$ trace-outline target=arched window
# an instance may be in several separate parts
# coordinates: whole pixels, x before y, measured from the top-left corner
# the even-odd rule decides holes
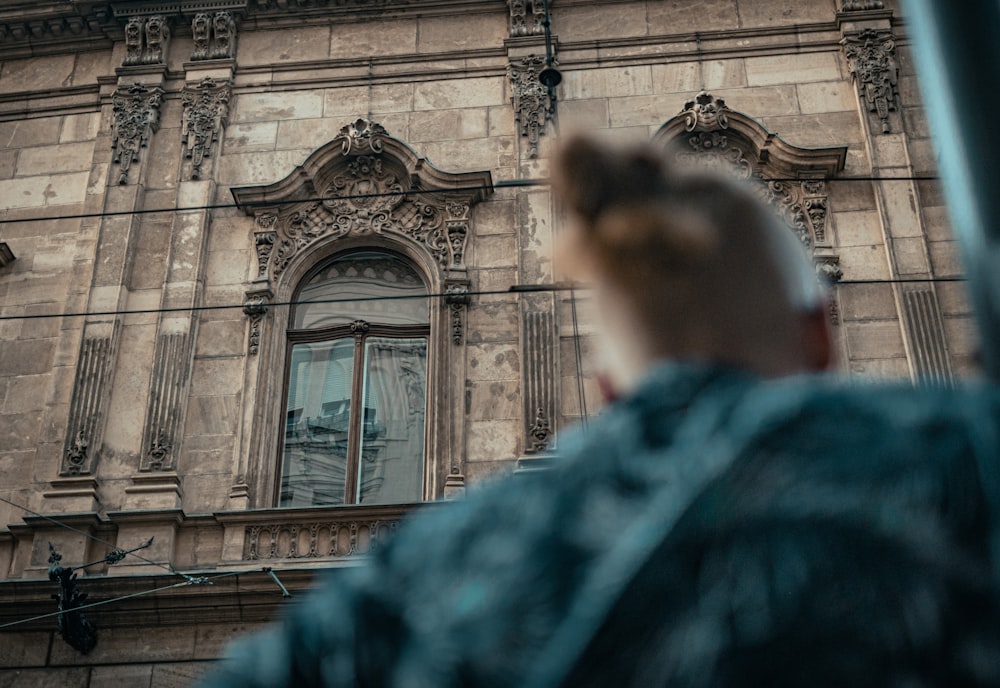
[[[278,504],[282,507],[323,505],[408,503],[421,500],[424,465],[429,309],[426,284],[406,260],[388,251],[358,251],[339,255],[307,275],[298,288],[289,322],[285,416]]]

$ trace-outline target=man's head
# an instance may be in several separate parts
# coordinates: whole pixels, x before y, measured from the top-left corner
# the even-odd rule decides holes
[[[730,179],[705,172],[673,170],[661,156],[647,149],[613,152],[579,137],[566,142],[554,163],[554,185],[575,220],[562,236],[559,256],[570,276],[594,287],[601,335],[605,335],[608,371],[619,390],[629,388],[653,361],[664,358],[722,363],[773,376],[828,367],[831,354],[822,295],[812,267],[794,234],[745,187]]]

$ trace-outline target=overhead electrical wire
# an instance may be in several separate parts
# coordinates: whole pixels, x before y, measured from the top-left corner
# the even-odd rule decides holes
[[[77,311],[66,313],[43,313],[8,315],[0,316],[0,321],[35,320],[40,319],[86,317],[120,316],[148,314],[178,313],[243,309],[246,305],[245,301],[240,303],[136,309],[122,309],[99,311]],[[357,303],[415,299],[447,298],[452,295],[444,292],[430,294],[414,295],[360,297],[283,301],[269,302],[266,308],[295,306],[305,304],[330,304]],[[506,289],[474,291],[466,293],[471,297],[505,295],[529,292],[558,292],[578,290],[587,291],[587,285],[573,284],[544,284],[542,285],[514,285]],[[957,283],[967,281],[966,277],[934,277],[932,278],[904,278],[841,280],[828,286],[887,284]],[[31,304],[37,306],[44,304]]]
[[[104,211],[36,217],[14,218],[0,218],[0,225],[30,222],[48,222],[77,219],[88,219],[123,216],[206,211],[211,210],[246,208],[265,208],[346,200],[360,200],[389,197],[442,194],[484,190],[483,186],[470,186],[441,189],[414,189],[386,192],[325,196],[279,200],[249,201],[239,205],[235,202],[176,207]],[[933,175],[909,175],[885,177],[867,176],[835,177],[814,180],[806,178],[790,177],[767,178],[760,181],[786,183],[807,181],[838,182],[938,181],[941,177]],[[549,186],[549,179],[516,179],[496,181],[491,188],[508,188]]]

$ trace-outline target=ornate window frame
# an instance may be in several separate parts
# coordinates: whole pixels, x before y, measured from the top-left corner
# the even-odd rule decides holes
[[[254,218],[253,244],[257,258],[256,277],[247,286],[245,311],[249,318],[248,354],[245,369],[246,403],[254,405],[244,415],[243,439],[233,493],[248,496],[250,506],[273,507],[283,412],[283,375],[290,308],[269,306],[290,302],[303,279],[318,265],[343,252],[364,249],[385,250],[400,254],[425,278],[430,295],[430,322],[423,500],[441,499],[451,467],[462,464],[458,453],[464,445],[464,351],[460,348],[469,282],[465,258],[472,235],[471,208],[494,191],[490,171],[455,173],[440,171],[378,124],[360,119],[344,127],[335,138],[312,153],[285,178],[271,184],[232,188],[238,207]]]
[[[682,112],[666,121],[653,136],[653,142],[681,161],[697,159],[712,166],[731,164],[739,177],[760,181],[754,187],[762,198],[781,214],[809,251],[820,274],[835,283],[841,275],[830,218],[826,180],[843,171],[846,161],[847,147],[804,148],[788,143],[746,114],[730,109],[723,100],[703,91],[693,100],[686,103]],[[836,323],[836,302],[831,296],[831,316]]]

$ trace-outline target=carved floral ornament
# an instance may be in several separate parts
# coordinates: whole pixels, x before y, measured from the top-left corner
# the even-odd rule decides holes
[[[899,92],[898,87],[898,67],[895,54],[895,40],[890,32],[866,29],[857,34],[847,36],[841,41],[848,61],[849,68],[854,78],[861,99],[880,122],[882,134],[890,132],[889,113],[898,109]]]
[[[432,167],[425,159],[418,158],[409,147],[389,135],[380,124],[359,120],[343,127],[337,137],[316,151],[286,179],[267,186],[237,188],[232,191],[239,206],[255,217],[254,243],[258,262],[258,281],[278,281],[293,261],[311,246],[351,236],[389,236],[408,242],[430,257],[444,275],[464,275],[471,207],[493,190],[489,172],[445,173]]]
[[[490,172],[448,173],[436,169],[376,123],[360,119],[343,127],[335,139],[318,149],[285,179],[266,186],[234,188],[233,193],[238,205],[254,218],[253,243],[257,259],[256,274],[243,309],[250,320],[248,352],[255,355],[260,350],[262,324],[273,296],[272,285],[279,283],[291,264],[313,248],[346,238],[368,237],[376,245],[383,236],[408,243],[436,265],[446,290],[453,342],[460,344],[463,338],[463,316],[468,298],[465,258],[470,235],[470,208],[493,191]]]
[[[182,141],[185,157],[192,161],[191,178],[196,179],[201,178],[203,161],[210,155],[212,147],[218,140],[228,121],[231,87],[227,82],[218,83],[210,78],[205,78],[197,86],[185,88],[181,95],[183,104]]]
[[[820,274],[829,279],[840,279],[839,261],[833,252],[828,225],[828,200],[825,180],[844,168],[847,147],[808,149],[791,145],[769,132],[753,119],[728,107],[724,100],[703,92],[684,106],[682,112],[663,125],[653,139],[665,147],[670,146],[676,159],[683,164],[718,170],[757,182],[751,186],[760,198],[774,207],[813,255]]]
[[[119,165],[119,184],[127,184],[131,165],[139,161],[140,149],[147,147],[150,139],[157,130],[159,123],[159,111],[164,91],[158,87],[150,88],[136,82],[131,86],[117,90],[112,98],[113,108],[112,134],[113,162]]]
[[[540,136],[544,133],[546,124],[551,119],[554,109],[554,104],[549,89],[540,82],[539,75],[546,66],[546,58],[532,54],[508,65],[508,74],[511,84],[511,97],[515,118],[521,136],[528,139],[528,153],[531,158],[537,157]]]

